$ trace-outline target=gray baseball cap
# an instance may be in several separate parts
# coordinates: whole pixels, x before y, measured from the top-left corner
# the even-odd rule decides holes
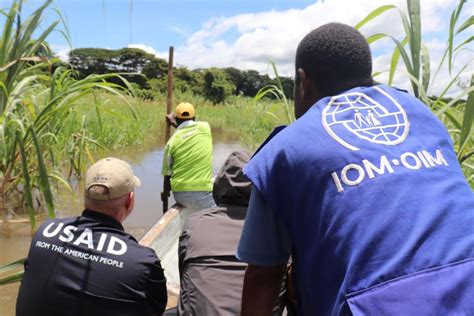
[[[131,166],[126,162],[117,158],[109,157],[98,161],[87,170],[86,176],[85,193],[86,197],[97,200],[109,200],[118,198],[132,191],[141,185],[140,179],[134,175]],[[97,185],[106,187],[109,191],[109,195],[99,195],[89,191],[90,187]]]

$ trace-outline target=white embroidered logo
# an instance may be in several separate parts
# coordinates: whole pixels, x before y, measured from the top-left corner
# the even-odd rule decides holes
[[[409,122],[405,111],[395,99],[382,89],[378,87],[374,87],[381,95],[380,97],[385,99],[384,105],[363,93],[357,92],[333,96],[322,112],[322,120],[324,128],[332,138],[345,147],[355,151],[360,149],[359,145],[355,144],[353,136],[354,135],[363,140],[373,143],[387,145],[396,145],[402,143],[407,137],[409,130]]]

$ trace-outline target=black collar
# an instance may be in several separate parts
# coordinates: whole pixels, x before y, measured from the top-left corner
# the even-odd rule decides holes
[[[86,209],[82,212],[82,216],[96,220],[108,226],[124,231],[122,224],[112,217],[103,213],[97,211]]]

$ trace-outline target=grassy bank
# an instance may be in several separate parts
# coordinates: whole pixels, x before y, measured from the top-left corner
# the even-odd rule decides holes
[[[68,130],[58,137],[55,147],[71,149],[73,145],[80,146],[79,138],[83,139],[84,145],[91,154],[100,154],[107,151],[133,146],[147,148],[153,145],[164,145],[164,118],[166,103],[166,97],[162,95],[152,101],[143,100],[136,98],[128,98],[128,105],[122,98],[104,93],[98,93],[83,99],[68,118]],[[279,104],[270,100],[256,101],[252,98],[235,96],[228,99],[227,103],[220,105],[215,105],[198,96],[185,94],[179,94],[175,96],[174,104],[181,102],[189,102],[195,105],[197,119],[209,122],[213,128],[234,131],[243,145],[250,149],[254,149],[261,143],[274,127],[285,122],[283,110]],[[75,142],[71,142],[71,131],[83,130],[83,134],[78,134]],[[71,150],[64,152],[71,156]]]

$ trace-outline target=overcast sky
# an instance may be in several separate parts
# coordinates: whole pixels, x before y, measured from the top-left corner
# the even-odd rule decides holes
[[[139,47],[166,59],[169,45],[175,46],[175,63],[192,68],[216,66],[221,67],[233,66],[242,69],[253,69],[269,74],[268,61],[274,59],[281,74],[293,77],[294,57],[297,44],[305,34],[322,24],[333,21],[354,25],[376,7],[386,4],[394,4],[405,10],[406,0],[331,0],[319,1],[295,0],[288,1],[276,0],[110,0],[56,0],[52,6],[60,10],[67,21],[73,47],[101,47],[106,48]],[[433,72],[437,66],[445,47],[450,16],[459,1],[445,0],[421,0],[423,38],[430,51]],[[393,10],[363,27],[362,32],[366,35],[377,33],[389,33],[401,40],[403,36],[401,20],[397,11]],[[372,46],[375,72],[388,70],[394,45],[390,40],[384,40]],[[61,34],[57,33],[48,39],[56,53],[65,56],[70,48]],[[444,68],[433,86],[435,93],[450,80]],[[455,68],[459,68],[474,56],[472,51],[465,51],[457,57]],[[474,1],[467,1],[460,22],[474,14]],[[401,71],[394,82],[401,87],[408,87],[406,78]],[[31,0],[27,2],[27,8],[35,8],[42,1]],[[58,17],[52,10],[44,24]],[[383,82],[387,74],[376,78]],[[3,8],[8,1],[1,1]]]

